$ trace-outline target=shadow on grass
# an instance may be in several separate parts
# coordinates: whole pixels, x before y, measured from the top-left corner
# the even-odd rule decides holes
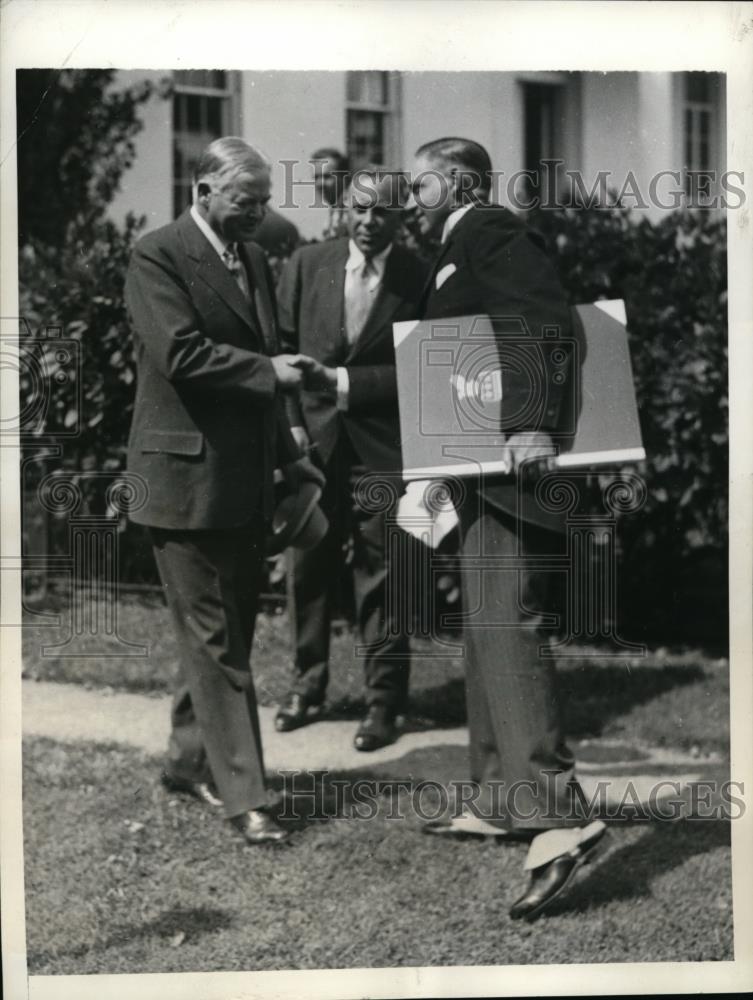
[[[302,830],[308,826],[345,818],[367,820],[375,819],[380,810],[385,810],[392,819],[425,819],[440,815],[449,804],[442,789],[450,793],[452,784],[467,778],[467,748],[445,745],[410,752],[398,760],[369,763],[354,769],[298,771],[282,775],[278,772],[268,776],[270,786],[277,792],[285,792],[286,799],[274,812],[291,830]],[[415,787],[426,783],[428,796],[422,795],[420,806],[431,810],[431,815],[418,817],[413,798]]]
[[[635,842],[625,846],[605,857],[603,862],[587,869],[588,874],[581,877],[562,899],[552,905],[548,915],[582,913],[594,907],[616,901],[649,897],[652,893],[652,883],[658,878],[684,863],[693,856],[707,853],[715,849],[730,846],[730,824],[728,820],[687,819],[670,822],[654,822],[647,825],[645,833]]]
[[[139,939],[151,940],[155,938],[170,939],[179,934],[185,935],[184,940],[190,941],[208,933],[226,929],[232,925],[232,918],[224,911],[205,907],[189,908],[177,907],[166,911],[150,921],[136,924],[126,924],[116,928],[105,938],[53,952],[30,952],[28,956],[28,965],[33,969],[60,957],[79,958],[93,952],[104,952],[113,947],[121,947]]]
[[[706,674],[700,665],[666,665],[655,668],[632,668],[627,665],[586,663],[575,668],[558,671],[558,688],[563,705],[566,731],[571,736],[583,737],[600,735],[606,723],[618,716],[625,715],[634,707],[648,702],[670,690],[695,683],[705,678]]]
[[[566,732],[572,737],[598,736],[611,719],[624,715],[633,707],[650,701],[667,691],[703,680],[707,676],[700,665],[667,665],[655,668],[635,668],[622,664],[606,664],[602,661],[558,670],[558,688],[564,711]],[[464,679],[454,677],[442,685],[417,692],[411,699],[410,715],[429,720],[436,725],[446,727],[465,725],[467,720]],[[425,728],[409,718],[406,730]]]

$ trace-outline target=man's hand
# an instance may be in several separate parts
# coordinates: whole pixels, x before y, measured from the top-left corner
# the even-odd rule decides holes
[[[336,368],[326,366],[312,358],[301,354],[295,362],[296,367],[301,368],[303,375],[303,384],[305,389],[312,392],[322,392],[330,394],[335,394],[337,390],[337,373]]]
[[[282,354],[270,358],[275,372],[277,384],[282,391],[293,391],[301,387],[303,377],[302,372],[296,363],[304,357],[301,355]]]
[[[283,476],[288,487],[293,491],[297,490],[303,482],[313,482],[321,488],[325,483],[325,476],[307,457],[303,457],[282,467]]]
[[[549,465],[549,460],[556,455],[556,450],[548,433],[542,431],[519,432],[510,436],[505,443],[505,451],[509,461],[511,469],[516,471],[525,463],[529,463],[538,460],[544,466]]]

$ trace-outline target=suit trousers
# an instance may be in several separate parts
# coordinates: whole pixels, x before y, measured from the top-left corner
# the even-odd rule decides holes
[[[565,536],[521,520],[488,504],[475,489],[470,489],[460,507],[461,555],[461,587],[463,600],[467,711],[469,726],[471,781],[479,784],[478,813],[506,830],[526,832],[580,824],[583,820],[580,789],[574,776],[574,755],[564,742],[554,663],[545,655],[549,642],[542,628],[546,614],[557,606],[552,601],[552,573],[543,571],[536,559],[561,552]]]
[[[380,704],[397,713],[405,709],[408,693],[410,653],[405,618],[407,605],[399,596],[405,592],[405,582],[400,579],[399,559],[387,560],[387,520],[394,511],[394,505],[359,503],[357,483],[367,470],[362,466],[348,442],[340,442],[324,470],[327,480],[320,503],[330,522],[330,530],[318,546],[310,551],[292,550],[289,565],[289,589],[292,597],[291,614],[295,660],[292,690],[302,695],[312,704],[320,704],[324,699],[328,682],[331,621],[335,584],[342,575],[345,545],[351,532],[353,541],[353,580],[357,634],[363,649],[365,680],[365,700],[367,705]],[[384,476],[393,483],[401,483],[396,476]]]
[[[173,776],[190,780],[213,778],[228,817],[261,807],[267,801],[259,721],[250,661],[264,548],[264,525],[261,516],[256,523],[239,529],[181,531],[150,528],[153,548],[178,644],[178,670],[172,708],[167,770]]]

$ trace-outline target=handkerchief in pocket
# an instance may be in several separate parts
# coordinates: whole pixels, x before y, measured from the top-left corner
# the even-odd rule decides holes
[[[453,263],[448,264],[437,272],[435,280],[435,286],[438,291],[444,283],[457,269],[456,265]]]

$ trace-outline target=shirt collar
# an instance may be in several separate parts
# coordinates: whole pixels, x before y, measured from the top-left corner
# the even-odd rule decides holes
[[[349,256],[345,265],[346,272],[355,270],[363,264],[365,258],[362,252],[352,239],[349,242]],[[392,244],[389,244],[384,250],[370,259],[370,263],[379,281],[381,281],[384,271],[386,260],[392,248]]]
[[[199,213],[195,205],[191,205],[190,212],[192,218],[200,230],[221,258],[222,258],[229,244],[222,240],[219,236]]]
[[[444,244],[452,231],[463,216],[474,206],[471,202],[454,210],[446,219],[442,233],[441,243]]]

